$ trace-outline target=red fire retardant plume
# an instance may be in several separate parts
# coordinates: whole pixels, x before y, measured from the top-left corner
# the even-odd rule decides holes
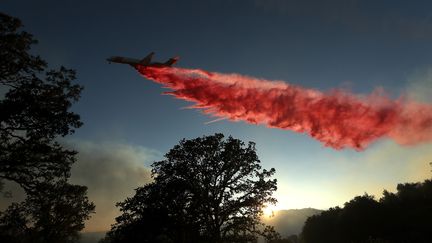
[[[377,91],[367,96],[357,96],[345,91],[337,90],[325,93],[312,89],[308,89],[278,81],[271,81],[235,74],[226,74],[211,72],[195,69],[173,68],[167,67],[161,68],[137,66],[137,70],[146,78],[162,84],[173,91],[167,93],[184,100],[196,103],[191,108],[200,108],[206,114],[235,121],[244,121],[254,124],[263,124],[269,127],[291,130],[297,132],[306,133],[328,146],[338,149],[349,147],[360,151],[377,139],[383,137],[391,138],[400,144],[409,145],[423,142],[432,141],[432,105],[418,103],[401,98],[397,100],[388,99],[382,92]]]

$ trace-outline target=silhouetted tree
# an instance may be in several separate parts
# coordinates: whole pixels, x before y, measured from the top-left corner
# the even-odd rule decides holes
[[[94,205],[88,201],[86,194],[87,188],[83,186],[71,185],[67,183],[70,173],[71,166],[75,161],[76,152],[62,147],[55,139],[69,135],[82,125],[79,116],[69,110],[72,104],[78,100],[82,87],[71,82],[75,77],[75,71],[62,67],[58,70],[46,71],[47,65],[40,57],[29,54],[30,47],[37,42],[30,33],[18,30],[23,26],[19,19],[0,13],[0,185],[3,185],[2,179],[18,183],[25,191],[27,196],[25,202],[12,204],[6,211],[0,214],[0,242],[70,242],[76,239],[78,232],[84,227],[83,223],[94,209]]]
[[[262,236],[263,236],[266,243],[277,243],[281,241],[281,235],[275,230],[274,226],[265,226],[264,231],[263,229]]]
[[[74,129],[82,125],[77,114],[69,111],[72,103],[78,100],[82,87],[71,83],[75,78],[75,71],[62,67],[58,70],[53,70],[45,72],[46,64],[40,57],[31,55],[29,51],[32,44],[36,43],[31,34],[18,30],[22,25],[19,19],[0,13],[0,89],[6,92],[0,101],[0,178],[16,182],[28,191],[39,182],[61,178],[69,175],[71,165],[75,162],[75,151],[65,149],[54,140],[58,137],[73,133]]]
[[[44,183],[39,184],[35,193],[29,193],[25,201],[20,203],[14,203],[4,212],[0,216],[0,240],[2,236],[7,239],[5,242],[30,242],[51,243],[74,242],[79,238],[78,232],[84,228],[84,220],[88,219],[90,213],[94,211],[94,205],[88,201],[86,194],[87,187],[76,185],[71,185],[65,182],[60,182],[56,184]]]
[[[426,180],[421,183],[414,183],[398,184],[396,193],[391,193],[387,191],[383,191],[383,197],[377,202],[372,196],[366,195],[356,197],[345,204],[344,208],[336,208],[325,211],[319,215],[313,216],[307,219],[301,235],[302,242],[307,243],[313,243],[317,242],[322,243],[339,243],[351,242],[355,243],[372,242],[412,242],[421,243],[432,242],[432,237],[430,233],[432,226],[432,180]]]
[[[432,235],[429,233],[432,228],[432,180],[426,180],[421,183],[410,183],[398,184],[396,193],[384,191],[384,195],[379,202],[385,207],[386,223],[383,230],[386,236],[384,239],[390,240],[392,242],[432,242]]]
[[[276,171],[262,169],[255,149],[255,145],[252,141],[246,146],[242,141],[230,137],[224,140],[222,133],[189,140],[183,140],[166,154],[164,160],[152,163],[154,182],[137,189],[135,195],[118,204],[123,214],[116,219],[116,223],[107,235],[105,242],[253,242],[262,229],[260,218],[264,204],[277,202],[271,195],[276,189],[276,179],[269,179]]]
[[[301,234],[301,242],[308,243],[323,242],[321,243],[339,242],[339,232],[337,227],[338,223],[339,216],[342,210],[341,208],[335,207],[328,210],[324,211],[320,214],[309,217],[306,221]]]
[[[298,243],[299,241],[298,236],[296,235],[290,235],[289,237],[283,238],[281,236],[278,232],[276,232],[273,226],[266,226],[263,232],[264,239],[266,243]]]

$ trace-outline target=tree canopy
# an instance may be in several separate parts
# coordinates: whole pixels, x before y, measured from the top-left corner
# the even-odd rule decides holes
[[[60,136],[66,136],[82,125],[79,116],[69,110],[72,104],[79,99],[82,87],[70,82],[75,79],[75,71],[62,67],[58,70],[46,70],[47,63],[38,56],[31,55],[29,51],[32,44],[38,43],[30,33],[18,30],[23,26],[19,19],[0,13],[0,89],[6,92],[0,101],[0,179],[13,180],[28,191],[39,182],[68,176],[71,166],[75,161],[76,152],[63,148],[55,139]]]
[[[276,189],[276,179],[270,179],[275,172],[273,168],[269,170],[262,169],[256,151],[254,142],[249,142],[247,146],[240,140],[229,137],[225,140],[222,133],[188,140],[183,139],[165,155],[165,159],[152,164],[152,175],[155,181],[137,189],[135,195],[118,204],[122,213],[118,218],[106,238],[105,242],[249,242],[254,240],[263,230],[260,219],[264,205],[277,202],[271,195]]]
[[[371,195],[358,196],[346,203],[343,208],[332,208],[320,214],[308,218],[302,232],[302,242],[307,243],[323,243],[330,242],[334,243],[353,242],[353,243],[368,242],[432,242],[432,237],[430,233],[432,213],[432,180],[426,180],[421,183],[407,183],[398,185],[396,194],[384,190],[383,197],[379,200],[375,200]]]
[[[23,202],[10,205],[4,212],[0,212],[0,242],[75,242],[79,231],[84,228],[84,222],[94,210],[94,206],[86,196],[87,190],[86,186],[72,185],[67,182],[70,175],[71,166],[75,161],[76,152],[65,148],[57,141],[58,137],[63,137],[74,132],[74,130],[82,125],[79,115],[70,111],[71,105],[79,99],[82,86],[71,83],[75,78],[75,71],[62,67],[57,70],[47,70],[47,64],[40,57],[30,54],[31,45],[38,43],[31,34],[21,30],[22,24],[19,19],[0,13],[0,192],[3,188],[3,179],[19,184],[25,190],[26,198]]]
[[[84,221],[90,218],[90,214],[94,209],[94,205],[88,201],[86,194],[87,190],[86,186],[72,185],[63,181],[55,184],[45,183],[38,184],[37,190],[28,194],[25,201],[18,203],[14,203],[8,207],[6,211],[0,214],[0,239],[4,242],[16,243],[21,242],[61,243],[76,242],[79,238],[78,232],[84,228]]]

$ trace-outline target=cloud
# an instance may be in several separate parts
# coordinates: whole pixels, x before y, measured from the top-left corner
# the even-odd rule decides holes
[[[119,215],[119,210],[115,207],[115,203],[123,201],[128,197],[132,196],[135,188],[151,182],[151,174],[150,169],[147,165],[160,156],[159,153],[139,146],[122,143],[106,142],[98,143],[80,140],[69,142],[70,146],[78,151],[77,161],[72,168],[71,183],[88,186],[88,198],[96,204],[96,212],[88,222],[87,220],[85,231],[89,232],[96,231],[104,231],[109,229],[111,224],[114,223],[114,218]]]

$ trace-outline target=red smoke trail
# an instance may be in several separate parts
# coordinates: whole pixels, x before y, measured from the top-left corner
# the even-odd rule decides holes
[[[174,91],[168,92],[177,98],[194,102],[193,108],[202,108],[204,113],[236,121],[240,120],[255,124],[264,124],[270,127],[292,130],[298,132],[306,133],[328,146],[338,149],[350,147],[360,151],[372,142],[381,137],[388,137],[401,144],[414,144],[428,141],[432,141],[432,105],[422,104],[402,99],[392,100],[378,91],[366,96],[357,96],[345,91],[337,90],[325,93],[311,89],[307,89],[282,82],[269,81],[236,74],[223,74],[195,69],[173,68],[161,68],[137,66],[137,70],[146,78],[162,84]]]

